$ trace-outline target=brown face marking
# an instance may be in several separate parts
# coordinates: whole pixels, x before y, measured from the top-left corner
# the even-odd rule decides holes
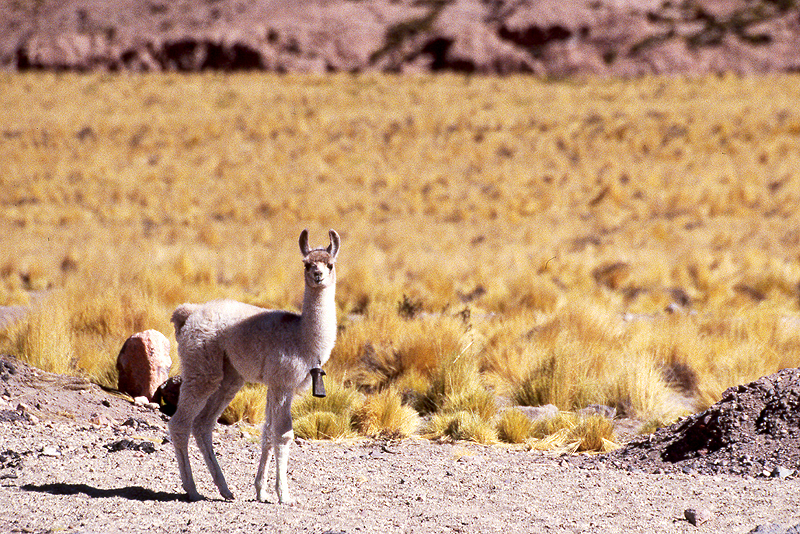
[[[308,255],[304,259],[304,263],[317,263],[332,264],[334,261],[333,257],[325,250],[318,249],[310,251]]]

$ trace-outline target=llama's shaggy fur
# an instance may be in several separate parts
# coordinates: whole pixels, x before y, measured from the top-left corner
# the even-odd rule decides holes
[[[205,462],[222,496],[227,499],[233,498],[218,464],[212,445],[212,430],[221,413],[246,381],[263,383],[268,386],[264,427],[262,433],[262,450],[255,482],[258,500],[265,501],[268,494],[264,486],[265,470],[274,452],[276,463],[276,491],[280,503],[292,502],[287,482],[287,467],[290,444],[294,437],[290,409],[294,393],[309,386],[311,369],[321,367],[329,358],[336,336],[335,286],[336,280],[335,261],[341,240],[335,231],[330,230],[330,245],[325,249],[309,249],[308,234],[304,229],[299,241],[305,267],[305,289],[302,314],[266,309],[230,300],[215,301],[204,304],[182,304],[172,314],[181,362],[182,383],[177,410],[169,425],[183,486],[190,500],[201,500],[193,479],[188,454],[189,432],[194,435]]]

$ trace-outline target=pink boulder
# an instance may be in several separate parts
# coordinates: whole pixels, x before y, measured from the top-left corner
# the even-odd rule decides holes
[[[126,340],[117,358],[118,382],[118,390],[134,397],[146,396],[148,400],[152,400],[157,388],[168,378],[169,371],[171,364],[169,340],[160,332],[152,329],[135,334]]]

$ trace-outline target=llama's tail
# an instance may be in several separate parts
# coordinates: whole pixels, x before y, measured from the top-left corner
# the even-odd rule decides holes
[[[176,336],[179,335],[186,321],[189,317],[199,306],[196,304],[182,304],[175,309],[171,318],[175,331]]]

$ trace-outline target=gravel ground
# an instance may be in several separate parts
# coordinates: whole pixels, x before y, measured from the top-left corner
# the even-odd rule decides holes
[[[292,506],[256,502],[253,482],[258,454],[257,431],[247,426],[219,427],[214,437],[217,453],[236,500],[221,500],[194,446],[190,449],[199,489],[209,498],[196,504],[184,501],[171,444],[163,442],[167,434],[164,416],[83,381],[39,372],[7,359],[3,362],[5,393],[0,408],[0,532],[70,532],[101,533],[134,532],[310,532],[314,533],[399,532],[581,532],[604,533],[647,532],[747,532],[761,524],[795,525],[800,521],[800,482],[794,478],[672,472],[654,474],[578,457],[554,457],[517,448],[459,443],[432,443],[421,439],[396,442],[357,441],[336,443],[296,441],[290,461],[290,483],[298,503]],[[710,520],[696,527],[683,518],[685,508],[710,511]]]

